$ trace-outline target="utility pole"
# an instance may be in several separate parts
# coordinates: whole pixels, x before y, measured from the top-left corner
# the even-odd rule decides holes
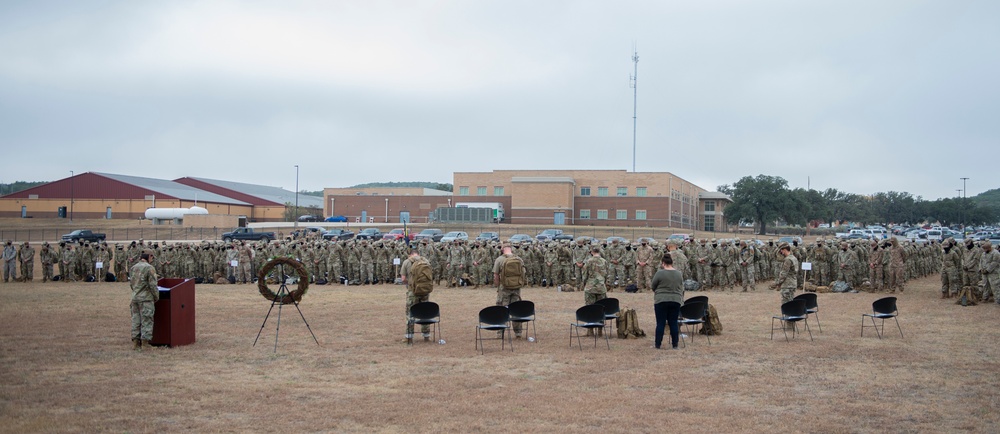
[[[74,188],[74,171],[71,170],[71,197],[70,216],[70,220],[72,223],[73,219],[74,199],[75,199]]]
[[[962,177],[960,178],[963,182],[963,193],[962,195],[963,199],[966,198],[967,194],[966,193],[966,181],[971,178],[967,177]]]
[[[636,142],[637,120],[637,65],[639,58],[635,44],[633,44],[633,54],[632,59],[634,66],[634,71],[630,78],[630,86],[633,90],[633,156],[632,173],[636,172]]]
[[[298,226],[298,221],[299,207],[298,203],[299,183],[299,165],[295,165],[296,172],[295,195],[295,212],[293,216],[294,220],[294,227],[297,228]]]

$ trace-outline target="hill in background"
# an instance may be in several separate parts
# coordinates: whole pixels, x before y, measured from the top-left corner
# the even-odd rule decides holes
[[[993,209],[996,215],[1000,215],[1000,188],[995,189],[991,189],[970,198],[976,204]]]

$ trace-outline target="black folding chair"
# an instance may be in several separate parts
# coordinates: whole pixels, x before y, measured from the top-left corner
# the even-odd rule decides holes
[[[606,299],[597,300],[596,303],[604,306],[605,321],[610,321],[609,332],[613,331],[620,312],[620,304],[618,298],[604,298]]]
[[[896,306],[897,297],[887,297],[877,300],[872,304],[873,314],[862,313],[862,328],[861,333],[862,337],[865,327],[874,327],[880,340],[884,331],[884,323],[886,318],[891,318],[895,321],[902,339],[903,335],[898,322],[898,310]],[[865,317],[870,317],[873,326],[865,326]],[[875,319],[881,319],[881,327],[875,323]]]
[[[685,300],[683,304],[687,304],[695,302],[701,302],[705,303],[706,307],[708,304],[708,297],[706,296],[695,296]]]
[[[781,316],[772,316],[771,333],[771,338],[773,341],[774,320],[778,320],[787,342],[788,340],[786,328],[786,324],[791,324],[793,328],[793,339],[797,331],[796,323],[800,321],[804,321],[806,329],[810,336],[810,340],[813,340],[809,327],[806,310],[806,301],[801,299],[794,299],[781,305]]]
[[[579,329],[584,328],[593,331],[599,330],[603,332],[605,325],[605,316],[604,306],[597,304],[580,307],[576,312],[576,322],[570,324],[570,346],[572,346],[573,334],[573,330],[576,330],[576,338],[582,352],[582,344],[580,338]],[[608,338],[608,333],[604,333],[609,351],[610,345]],[[594,336],[594,344],[596,349],[597,335],[595,331]]]
[[[440,332],[440,309],[438,304],[429,301],[415,304],[410,308],[410,316],[409,320],[415,325],[430,325],[433,332],[434,342],[438,341]]]
[[[483,330],[499,332],[503,351],[504,347],[504,336],[511,337],[505,333],[511,327],[509,322],[510,316],[508,306],[490,306],[483,309],[479,312],[479,323],[476,327],[476,343],[477,349],[481,349],[481,353],[485,354],[482,335]],[[513,350],[512,337],[510,341],[512,352]]]
[[[818,308],[817,293],[804,293],[795,297],[794,299],[800,299],[805,300],[806,304],[806,309],[807,315],[812,314],[815,319],[820,332],[822,333],[822,328],[818,316]]]
[[[680,307],[678,322],[679,327],[688,326],[688,332],[693,344],[694,336],[698,333],[694,326],[705,323],[705,316],[707,309],[707,304],[699,300],[692,301],[688,300],[685,304]],[[707,332],[706,337],[710,346],[710,337]],[[684,344],[686,348],[686,342]]]
[[[521,300],[512,303],[508,305],[511,323],[523,323],[532,322],[532,338],[537,342],[537,334],[535,328],[535,306],[533,302],[525,300]]]

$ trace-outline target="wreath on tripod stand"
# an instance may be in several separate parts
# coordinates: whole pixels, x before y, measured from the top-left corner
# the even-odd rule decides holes
[[[291,257],[275,257],[266,263],[258,272],[258,287],[260,294],[270,301],[282,304],[291,304],[300,302],[302,297],[308,290],[309,278],[309,274],[305,266],[299,261]],[[299,278],[297,289],[289,292],[278,300],[278,295],[267,286],[267,276],[277,265],[287,265],[293,268]],[[285,277],[283,274],[278,277],[279,284],[284,281]]]

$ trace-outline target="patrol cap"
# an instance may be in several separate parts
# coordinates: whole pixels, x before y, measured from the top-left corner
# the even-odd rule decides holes
[[[778,247],[780,249],[778,250],[789,249],[790,251],[791,247],[787,242],[781,242]]]

